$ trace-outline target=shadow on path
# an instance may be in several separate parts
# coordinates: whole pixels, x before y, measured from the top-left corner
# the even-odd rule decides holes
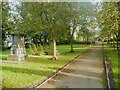
[[[63,69],[58,75],[51,79],[47,82],[42,85],[43,86],[37,87],[40,88],[104,88],[104,86],[102,82],[103,78],[103,63],[102,59],[101,44],[99,43],[98,45],[93,47],[90,49],[91,51],[85,53],[83,58],[79,57],[78,58],[77,60],[68,66]]]

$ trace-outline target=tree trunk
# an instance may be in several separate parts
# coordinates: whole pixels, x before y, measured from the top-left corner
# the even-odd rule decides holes
[[[74,52],[73,47],[73,38],[75,31],[76,27],[71,28],[73,29],[69,29],[71,30],[70,33],[70,44],[71,48],[70,52]]]
[[[118,36],[115,32],[116,37],[116,41],[117,43],[116,44],[118,52],[119,50],[119,33]]]
[[[57,54],[56,45],[56,41],[57,40],[53,39],[50,45],[51,51],[50,55],[51,53],[53,56],[54,57],[50,59],[53,60],[57,60]]]
[[[119,52],[119,41],[117,39],[117,49]]]
[[[114,38],[113,40],[113,45],[112,45],[114,49],[116,48]]]
[[[88,44],[88,40],[89,42],[88,38],[89,38],[87,34],[86,40],[87,42],[87,46]]]
[[[56,42],[57,41],[53,40],[53,58],[57,59],[56,54]]]
[[[110,35],[108,35],[108,44],[110,44]]]
[[[73,47],[73,40],[71,36],[70,40],[70,44],[71,48],[70,52],[74,52]]]

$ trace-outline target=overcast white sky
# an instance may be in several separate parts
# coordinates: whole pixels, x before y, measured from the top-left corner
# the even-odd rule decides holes
[[[91,2],[117,2],[120,1],[120,0],[21,0],[25,2],[90,2],[91,1]],[[5,2],[9,0],[0,0],[2,2],[2,1]],[[12,0],[12,1],[17,1],[17,0]],[[19,0],[18,0],[19,1]]]

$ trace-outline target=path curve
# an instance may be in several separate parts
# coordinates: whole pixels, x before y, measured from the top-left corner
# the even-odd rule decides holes
[[[101,46],[101,45],[99,42],[99,45],[92,47],[89,52],[86,53],[79,57],[78,58],[77,60],[68,66],[64,68],[60,73],[59,71],[59,74],[53,78],[47,81],[47,82],[40,86],[37,87],[40,88],[104,88],[103,81],[103,69],[104,71],[103,67],[102,54],[101,49],[102,51]]]

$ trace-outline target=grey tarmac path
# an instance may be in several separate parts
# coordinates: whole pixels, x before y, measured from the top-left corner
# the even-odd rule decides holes
[[[62,71],[58,73],[58,75],[51,79],[47,81],[47,82],[37,88],[105,88],[104,84],[103,83],[103,74],[104,76],[103,72],[104,68],[103,70],[102,52],[101,49],[102,47],[100,43],[99,45],[97,45],[91,48],[90,51],[77,58],[77,60],[69,65],[70,66],[65,67]]]

